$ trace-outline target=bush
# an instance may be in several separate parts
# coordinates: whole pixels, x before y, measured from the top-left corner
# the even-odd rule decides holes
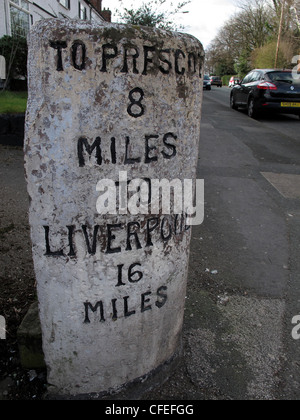
[[[226,75],[222,77],[223,86],[228,86],[229,84],[230,78],[231,80],[232,75]]]
[[[257,49],[253,51],[252,55],[252,59],[253,67],[258,68],[273,68],[275,65],[275,60],[277,45],[277,40],[270,42],[262,47]],[[278,57],[277,68],[291,68],[291,59],[298,52],[293,47],[292,43],[282,40],[280,44]]]

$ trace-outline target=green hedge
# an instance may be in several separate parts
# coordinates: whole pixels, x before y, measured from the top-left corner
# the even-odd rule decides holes
[[[226,75],[222,77],[223,86],[228,86],[229,84],[229,82],[232,76],[230,75]]]

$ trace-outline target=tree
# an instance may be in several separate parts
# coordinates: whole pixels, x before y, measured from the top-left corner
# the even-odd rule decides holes
[[[176,21],[176,17],[181,13],[189,13],[183,10],[192,0],[184,0],[174,5],[174,3],[167,0],[153,0],[150,2],[144,3],[138,8],[131,7],[130,9],[124,8],[123,12],[119,12],[119,17],[124,23],[128,24],[155,27],[162,29],[173,30],[178,30],[183,28]],[[123,5],[123,1],[119,0],[121,5]]]
[[[262,6],[261,0],[252,0],[254,1],[241,6],[241,11],[228,20],[219,31],[218,35],[213,41],[209,48],[217,53],[213,54],[215,60],[214,67],[228,72],[224,74],[234,74],[238,73],[240,77],[247,73],[251,68],[251,54],[253,50],[262,46],[268,40],[271,31],[268,26],[268,13]]]
[[[299,34],[300,32],[300,6],[299,2],[293,1],[295,2],[291,5],[291,9],[294,14],[295,23],[297,27]]]
[[[17,35],[12,36],[5,36],[0,39],[0,55],[3,55],[5,57],[7,66],[7,76],[6,81],[2,90],[6,90],[10,84],[11,80],[15,77],[23,77],[27,80],[27,43],[25,38]]]
[[[274,67],[276,56],[278,60],[278,66],[283,67],[288,67],[291,63],[293,57],[299,54],[300,50],[300,26],[299,21],[300,9],[299,0],[240,0],[240,11],[226,22],[220,30],[217,36],[211,44],[207,52],[210,61],[208,66],[215,68],[220,68],[220,63],[233,63],[236,71],[240,77],[255,67]],[[278,55],[277,52],[277,43],[278,45]]]

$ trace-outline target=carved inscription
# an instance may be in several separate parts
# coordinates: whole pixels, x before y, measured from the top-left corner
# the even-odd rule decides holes
[[[144,76],[153,76],[157,71],[164,75],[180,75],[195,76],[202,77],[202,68],[204,60],[204,54],[197,51],[184,51],[180,49],[161,49],[156,45],[144,45],[142,49],[134,45],[127,46],[119,45],[112,43],[107,43],[102,45],[100,57],[98,64],[99,71],[103,73],[108,73],[115,61],[122,63],[118,69],[119,73],[124,73],[141,74]],[[70,56],[70,62],[75,69],[81,71],[88,68],[88,51],[83,41],[76,41],[70,46],[68,42],[64,40],[50,40],[50,46],[56,50],[55,63],[56,70],[60,72],[64,71],[68,53]]]
[[[60,229],[62,247],[58,249],[53,248],[50,236],[54,234],[52,226],[43,225],[44,232],[45,258],[65,258],[67,263],[79,257],[76,245],[76,236],[81,235],[85,245],[86,258],[98,256],[102,253],[109,255],[149,250],[158,242],[166,246],[171,240],[182,241],[185,233],[191,228],[185,224],[185,215],[179,214],[171,216],[150,217],[126,223],[113,223],[78,226],[71,224]],[[112,68],[115,75],[127,73],[145,76],[154,76],[158,73],[167,76],[202,77],[203,54],[196,51],[184,51],[180,49],[160,48],[156,45],[145,45],[141,48],[133,44],[126,46],[108,42],[96,46],[100,52],[97,63],[99,74],[110,72]],[[172,131],[165,134],[158,133],[146,134],[139,138],[138,146],[129,135],[122,138],[100,134],[92,139],[87,132],[77,139],[77,155],[75,161],[79,168],[83,168],[92,163],[95,168],[105,165],[126,165],[131,166],[141,164],[154,165],[163,158],[167,162],[177,157],[178,134]],[[131,296],[113,298],[109,302],[102,300],[84,302],[84,324],[98,321],[103,323],[110,319],[116,321],[121,317],[127,319],[134,315],[163,308],[168,300],[166,284],[154,291],[148,290],[140,295],[140,303],[138,308],[131,308]],[[76,70],[82,72],[92,66],[89,57],[91,53],[83,41],[77,40],[71,44],[66,40],[50,40],[50,46],[54,51],[54,67],[57,72],[64,72],[70,65]],[[122,264],[116,263],[115,270],[116,275],[115,286],[118,290],[130,283],[133,287],[146,279],[140,261],[133,261],[127,268]],[[133,120],[143,117],[147,111],[145,92],[141,86],[133,86],[128,90],[126,112]],[[151,191],[149,191],[149,203],[151,200]],[[110,145],[108,154],[107,142]]]
[[[148,164],[155,162],[162,158],[168,160],[175,158],[177,154],[177,142],[178,136],[174,133],[170,132],[163,135],[156,134],[144,135],[143,144],[139,147],[139,151],[137,155],[133,156],[130,152],[132,141],[128,135],[125,139],[118,139],[118,150],[116,146],[117,137],[112,137],[109,139],[98,136],[95,140],[84,137],[79,137],[77,144],[77,151],[79,167],[84,167],[88,159],[91,159],[94,154],[94,163],[99,166],[109,164],[119,164],[132,165],[141,163]],[[106,142],[110,142],[110,156],[103,156],[102,149],[102,140]]]
[[[144,93],[142,89],[140,88],[136,88],[132,90],[131,90],[129,94],[130,104],[127,109],[128,114],[133,117],[136,118],[141,117],[144,113],[144,106],[142,105],[142,101],[144,97]],[[134,106],[137,110],[138,111],[134,111]]]
[[[78,255],[75,246],[74,236],[79,234],[83,236],[86,247],[86,254],[92,256],[99,252],[106,254],[117,254],[137,250],[144,250],[155,246],[155,242],[166,244],[172,239],[179,241],[183,240],[183,235],[192,227],[186,225],[186,215],[173,215],[175,216],[153,217],[146,218],[143,222],[144,228],[141,227],[141,222],[135,221],[136,222],[108,224],[102,226],[98,225],[91,227],[84,225],[78,227],[74,225],[66,226],[64,230],[61,229],[61,240],[66,245],[61,249],[54,249],[51,245],[51,235],[58,236],[56,232],[48,226],[43,226],[45,238],[45,256],[50,257],[72,257],[76,258]],[[125,240],[121,240],[125,231]]]
[[[98,322],[104,322],[108,319],[106,318],[110,316],[113,321],[117,321],[119,316],[123,316],[127,319],[138,312],[134,309],[130,310],[130,296],[125,296],[120,302],[116,299],[111,300],[110,304],[106,305],[103,301],[99,301],[93,305],[92,303],[88,302],[84,302],[85,314],[84,324],[91,324],[90,317],[94,313]],[[140,301],[139,312],[143,313],[147,311],[151,311],[156,308],[161,309],[166,303],[168,298],[167,293],[167,286],[162,286],[157,289],[155,295],[151,290],[141,294]]]

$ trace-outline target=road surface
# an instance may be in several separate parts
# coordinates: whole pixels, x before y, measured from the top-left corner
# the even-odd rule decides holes
[[[229,106],[230,89],[213,88],[211,92],[204,92],[204,98],[198,172],[198,178],[205,180],[205,222],[200,226],[194,227],[193,232],[184,334],[185,349],[184,368],[160,390],[159,396],[167,398],[220,399],[300,399],[300,342],[292,338],[292,318],[300,312],[300,120],[293,116],[275,116],[251,120],[245,113],[231,110]]]

